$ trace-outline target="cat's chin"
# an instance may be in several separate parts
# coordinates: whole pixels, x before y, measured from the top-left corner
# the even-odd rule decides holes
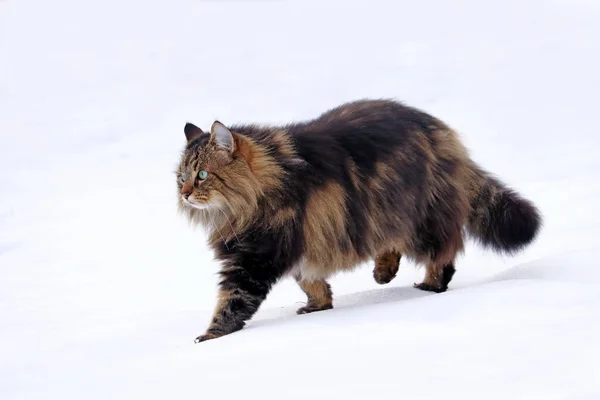
[[[208,209],[210,206],[210,204],[208,203],[200,203],[191,201],[184,199],[183,201],[186,206],[197,209],[202,210]]]

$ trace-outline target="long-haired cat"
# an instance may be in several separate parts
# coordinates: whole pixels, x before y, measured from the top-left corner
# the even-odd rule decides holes
[[[402,255],[426,265],[425,279],[415,288],[437,292],[445,291],[455,271],[454,260],[462,250],[466,233],[492,250],[512,254],[533,241],[541,224],[540,212],[533,205],[475,164],[453,130],[441,121],[421,111],[390,100],[361,100],[341,105],[312,120],[278,127],[249,125],[228,127],[216,120],[208,134],[189,122],[184,129],[187,142],[177,173],[179,208],[193,222],[203,225],[208,230],[210,246],[222,264],[217,306],[207,331],[195,340],[200,342],[239,331],[255,313],[275,283],[284,276],[293,276],[309,299],[297,313],[308,313],[332,308],[332,291],[326,280],[338,271],[349,270],[369,260],[375,260],[374,277],[379,284],[389,283],[395,276]]]

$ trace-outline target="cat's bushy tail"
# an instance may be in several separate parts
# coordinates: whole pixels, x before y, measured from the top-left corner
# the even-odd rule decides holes
[[[539,232],[542,222],[542,218],[539,211],[532,202],[523,198],[513,190],[509,188],[502,182],[474,165],[473,169],[476,176],[476,186],[471,203],[471,210],[468,217],[467,230],[471,237],[477,240],[483,247],[492,249],[498,252],[512,254],[517,252],[531,243]]]

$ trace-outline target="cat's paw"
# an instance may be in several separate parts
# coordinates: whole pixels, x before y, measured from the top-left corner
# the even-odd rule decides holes
[[[390,270],[388,269],[375,269],[373,272],[373,276],[376,283],[381,284],[386,284],[392,281],[396,276],[397,275]]]
[[[329,305],[319,306],[308,306],[302,307],[297,310],[297,314],[306,314],[314,312],[332,309],[333,307],[330,303]]]
[[[424,291],[429,291],[437,293],[441,293],[446,291],[448,287],[446,286],[437,286],[427,283],[424,282],[419,284],[415,283],[413,287]]]
[[[219,334],[207,332],[206,334],[199,336],[194,340],[194,343],[200,343],[209,340],[215,339],[220,337],[224,335],[220,334]]]

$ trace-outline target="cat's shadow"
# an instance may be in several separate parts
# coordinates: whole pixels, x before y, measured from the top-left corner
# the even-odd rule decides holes
[[[358,309],[378,304],[399,302],[434,295],[437,293],[423,291],[410,286],[403,286],[401,287],[390,287],[363,291],[339,296],[334,298],[334,309],[319,312],[311,315],[323,315],[340,310]],[[298,316],[296,310],[305,305],[305,302],[297,302],[291,305],[279,308],[266,309],[261,312],[258,319],[251,322],[248,327],[257,327],[273,325],[289,321]]]

